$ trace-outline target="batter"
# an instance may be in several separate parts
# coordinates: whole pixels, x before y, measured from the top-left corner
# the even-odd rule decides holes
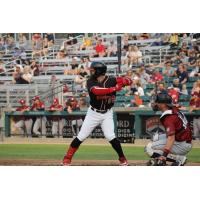
[[[118,139],[116,138],[114,130],[113,112],[112,108],[116,97],[116,92],[121,90],[123,86],[129,85],[133,82],[129,78],[115,77],[106,76],[107,66],[102,63],[98,62],[92,62],[90,68],[90,72],[91,76],[87,81],[87,88],[89,93],[90,99],[90,106],[88,110],[84,121],[80,131],[77,136],[72,142],[63,160],[63,165],[70,165],[73,156],[78,149],[80,145],[92,132],[98,125],[100,125],[104,134],[106,138],[112,146],[114,150],[115,150],[119,157],[119,165],[124,166],[128,165],[127,159],[124,154],[120,143]]]

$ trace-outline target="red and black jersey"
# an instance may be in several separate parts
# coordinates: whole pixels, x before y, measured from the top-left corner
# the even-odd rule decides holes
[[[30,107],[25,105],[23,105],[19,107],[15,110],[21,112],[28,110],[30,110]],[[26,120],[31,118],[27,116],[18,116],[18,120]]]
[[[175,141],[182,142],[182,141],[191,142],[192,138],[192,134],[187,120],[184,114],[179,110],[175,107],[174,106],[172,110],[168,110],[163,113],[160,119],[160,120],[166,131],[167,136],[174,135],[175,133]]]
[[[34,103],[31,108],[31,110],[41,111],[45,110],[45,106],[43,102],[40,101],[39,103]]]
[[[103,88],[108,88],[115,87],[117,83],[116,78],[114,77],[109,76],[105,76],[105,77],[104,81],[100,83],[95,79],[90,78],[90,79],[87,80],[87,87],[90,98],[90,105],[94,108],[100,110],[105,110],[109,109],[113,107],[116,96],[116,92],[109,93],[107,94],[102,94],[100,91],[99,93],[101,94],[94,94],[93,90],[97,89],[94,87],[98,87],[98,90],[101,90],[101,88],[103,92],[104,89]]]
[[[56,104],[52,104],[50,107],[50,110],[59,110],[59,111],[63,110],[63,106],[59,104],[55,105]]]
[[[59,104],[55,105],[56,104],[52,104],[50,107],[50,111],[62,111],[63,110],[63,106]],[[58,120],[62,118],[59,116],[53,116],[52,119],[53,121],[57,121]]]

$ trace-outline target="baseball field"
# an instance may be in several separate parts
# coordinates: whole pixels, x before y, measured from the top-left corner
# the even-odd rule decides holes
[[[33,166],[57,166],[61,165],[61,162],[67,148],[70,143],[71,139],[63,140],[65,139],[56,141],[55,139],[51,140],[38,140],[16,139],[14,140],[8,140],[0,143],[0,165]],[[105,140],[99,139],[95,140],[91,139],[82,144],[80,148],[75,155],[72,165],[85,166],[99,166],[103,165],[110,166],[118,165],[117,156],[109,144]],[[122,144],[125,153],[128,159],[131,166],[144,166],[148,158],[144,152],[144,145],[149,141],[141,140],[133,144]],[[188,160],[187,165],[200,165],[200,145],[196,142],[192,150],[188,155]]]

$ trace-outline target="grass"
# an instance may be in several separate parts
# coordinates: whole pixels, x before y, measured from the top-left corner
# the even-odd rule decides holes
[[[63,144],[0,144],[0,159],[48,159],[62,159],[68,146]],[[116,154],[113,149],[109,145],[105,146],[86,145],[82,145],[79,150],[76,154],[74,158],[74,159],[81,160],[115,160],[116,158]],[[123,148],[126,155],[129,160],[146,160],[149,158],[145,155],[143,147],[137,147],[125,146]],[[188,155],[188,161],[191,162],[199,162],[200,164],[200,148],[193,148],[191,152]]]

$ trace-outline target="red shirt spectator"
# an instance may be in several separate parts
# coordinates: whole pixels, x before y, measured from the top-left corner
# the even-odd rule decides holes
[[[105,56],[105,52],[106,48],[105,47],[102,43],[102,42],[101,38],[99,41],[98,39],[98,42],[95,48],[96,52],[99,57]]]
[[[179,93],[177,89],[173,88],[169,89],[168,93],[172,98],[173,104],[177,104],[179,100]]]

